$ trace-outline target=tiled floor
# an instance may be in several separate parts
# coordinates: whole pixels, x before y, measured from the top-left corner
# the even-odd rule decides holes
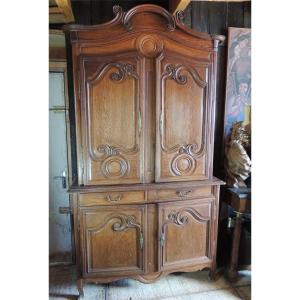
[[[104,285],[86,284],[84,286],[85,299],[90,300],[155,300],[159,299],[168,300],[194,300],[198,299],[203,300],[232,300],[236,299],[251,300],[251,271],[240,271],[240,278],[236,283],[232,284],[227,281],[224,276],[220,276],[215,282],[208,279],[208,271],[199,271],[197,272],[189,273],[171,274],[151,284],[144,284],[134,280],[128,279],[122,280],[109,284]],[[78,299],[78,294],[76,284],[76,269],[68,267],[59,268],[50,268],[50,295],[49,299],[54,300]]]

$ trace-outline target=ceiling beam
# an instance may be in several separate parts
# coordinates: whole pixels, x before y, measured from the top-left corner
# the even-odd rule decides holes
[[[74,16],[72,11],[71,2],[70,0],[49,0],[49,22],[50,24],[59,23],[67,23],[74,22]],[[57,6],[53,6],[54,2],[55,2]]]
[[[191,1],[192,0],[169,0],[169,9],[171,14],[175,15],[177,11],[181,11],[180,10],[184,11]]]

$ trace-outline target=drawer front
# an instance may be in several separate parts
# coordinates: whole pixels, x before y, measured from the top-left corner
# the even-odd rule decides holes
[[[145,195],[144,191],[132,191],[130,192],[108,192],[94,193],[80,194],[79,197],[79,202],[80,206],[106,205],[119,204],[142,203],[145,201]]]
[[[212,196],[212,190],[211,186],[204,186],[206,187],[194,188],[182,188],[172,189],[154,190],[150,190],[148,193],[148,201],[156,201],[181,200],[199,198]]]

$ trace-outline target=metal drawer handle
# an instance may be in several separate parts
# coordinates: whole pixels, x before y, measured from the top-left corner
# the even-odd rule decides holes
[[[112,202],[116,202],[121,200],[122,195],[120,194],[119,194],[113,198],[109,193],[106,197],[107,201]]]
[[[186,197],[193,191],[189,190],[181,190],[183,191],[179,191],[175,192],[180,196],[178,197]]]

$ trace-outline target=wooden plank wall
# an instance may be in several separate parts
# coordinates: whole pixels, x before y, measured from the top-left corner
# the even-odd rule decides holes
[[[207,32],[211,34],[221,34],[227,36],[228,27],[240,27],[251,28],[251,2],[228,2],[198,1],[192,1],[185,11],[186,15],[184,20],[185,24],[197,31],[203,32]],[[217,88],[216,126],[215,138],[214,167],[214,175],[223,179],[224,177],[224,168],[223,139],[224,117],[226,79],[227,57],[227,44],[226,42],[219,48],[219,56]]]
[[[186,15],[184,20],[185,24],[197,31],[206,32],[213,34],[222,34],[228,37],[228,27],[240,27],[251,28],[251,2],[230,2],[192,1],[185,11]],[[223,141],[224,119],[225,99],[227,60],[227,42],[220,46],[219,53],[217,89],[216,122],[215,138],[214,157],[214,175],[220,178],[224,179],[224,145]],[[227,229],[228,213],[227,206],[222,203],[223,188],[220,196],[221,202],[219,224],[217,262],[219,267],[225,266],[229,263],[232,235],[232,230]],[[251,239],[243,230],[241,238],[239,260],[239,264],[247,265],[251,264]]]
[[[72,0],[72,6],[73,12],[75,19],[75,23],[80,24],[87,24],[85,25],[94,24],[98,24],[102,23],[107,22],[113,19],[114,15],[113,14],[113,5],[120,5],[125,12],[132,8],[138,5],[145,4],[153,4],[161,6],[168,10],[169,8],[169,4],[168,0],[153,0],[155,1],[137,0],[130,1],[124,0],[113,0],[109,1],[97,0]]]

